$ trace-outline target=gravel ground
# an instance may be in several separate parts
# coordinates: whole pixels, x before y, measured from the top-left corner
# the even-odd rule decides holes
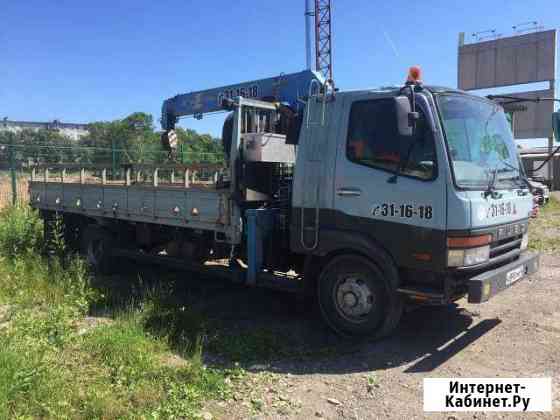
[[[425,307],[405,314],[396,332],[390,337],[381,341],[353,342],[336,337],[322,322],[317,308],[308,306],[289,294],[233,286],[201,278],[195,274],[181,273],[173,281],[176,298],[188,306],[195,307],[218,326],[219,345],[217,349],[207,345],[204,357],[208,365],[230,365],[242,354],[241,364],[250,372],[236,385],[233,399],[211,402],[204,408],[205,418],[224,419],[414,419],[560,418],[560,294],[557,289],[560,278],[560,251],[542,253],[540,270],[482,305],[472,305],[463,300],[445,307]],[[423,379],[434,377],[551,377],[553,384],[553,413],[423,413]],[[560,209],[555,207],[533,223],[532,230],[539,237],[559,222]],[[150,286],[151,278],[158,282],[163,280],[160,269],[155,268],[151,275],[143,270],[144,286]],[[544,245],[558,247],[558,235]],[[234,339],[223,340],[224,334]]]
[[[377,418],[400,419],[425,418],[447,419],[524,418],[560,418],[559,392],[560,370],[560,295],[557,288],[560,275],[560,255],[543,255],[540,271],[482,305],[470,305],[464,300],[444,308],[423,308],[406,314],[394,336],[379,342],[348,343],[339,339],[324,328],[315,311],[302,314],[294,297],[263,291],[233,291],[212,293],[205,303],[206,309],[219,308],[220,317],[234,331],[240,334],[263,325],[272,326],[301,348],[302,357],[294,356],[270,362],[256,360],[249,368],[251,372],[231,401],[213,403],[208,408],[215,418],[240,419],[250,418],[261,419],[286,418],[295,419],[328,418],[370,419]],[[422,379],[429,377],[498,377],[553,377],[553,412],[517,414],[507,413],[423,413]]]

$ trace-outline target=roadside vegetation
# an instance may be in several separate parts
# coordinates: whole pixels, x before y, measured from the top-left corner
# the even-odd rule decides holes
[[[160,135],[154,123],[152,115],[136,111],[125,118],[112,121],[95,122],[88,124],[88,134],[75,141],[56,130],[48,129],[33,130],[27,129],[16,132],[0,131],[0,147],[5,148],[13,145],[13,158],[17,163],[18,168],[34,163],[105,163],[114,161],[117,166],[128,163],[160,163],[168,161],[168,153],[161,148]],[[185,163],[202,162],[221,163],[223,159],[223,151],[220,140],[208,134],[200,134],[193,130],[176,127],[179,148],[177,156],[178,162]],[[0,167],[7,168],[10,163],[10,153],[3,153],[0,157]]]
[[[538,217],[531,220],[529,230],[529,248],[538,251],[552,253],[560,252],[560,202],[553,197],[551,197],[548,203],[540,208]]]
[[[287,358],[328,357],[333,355],[333,345],[306,350],[299,339],[265,325],[238,332],[192,307],[175,288],[180,286],[169,273],[157,271],[158,282],[152,285],[149,278],[136,278],[124,268],[122,274],[106,278],[92,276],[81,257],[68,253],[59,230],[45,247],[42,222],[35,211],[26,206],[4,208],[0,213],[0,420],[18,418],[117,419],[181,419],[212,418],[206,407],[216,408],[221,401],[231,404],[252,390],[245,369],[260,370],[270,361]],[[212,360],[211,366],[205,366],[205,360]]]
[[[25,207],[10,207],[0,212],[0,419],[27,418],[104,418],[211,418],[203,410],[204,401],[229,398],[232,387],[244,374],[240,368],[208,368],[202,362],[203,320],[184,307],[166,306],[164,292],[155,291],[140,302],[116,305],[98,289],[92,286],[92,278],[82,260],[65,252],[63,243],[56,235],[50,246],[50,257],[45,256],[42,238],[42,223],[35,212]],[[92,308],[104,313],[104,317],[89,317]]]

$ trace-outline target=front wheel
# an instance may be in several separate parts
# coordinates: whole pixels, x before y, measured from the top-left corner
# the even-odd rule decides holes
[[[318,281],[318,298],[322,314],[327,323],[337,332],[343,335],[380,337],[388,334],[396,327],[402,313],[402,299],[396,294],[391,279],[375,264],[370,260],[364,257],[356,255],[344,255],[336,257],[324,267]]]

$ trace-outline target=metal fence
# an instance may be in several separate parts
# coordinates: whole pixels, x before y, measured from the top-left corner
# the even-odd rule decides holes
[[[25,204],[29,202],[28,184],[34,167],[38,166],[71,164],[76,165],[104,165],[110,169],[110,178],[123,178],[127,165],[163,165],[178,164],[183,166],[196,165],[197,169],[197,177],[202,180],[214,176],[215,168],[223,164],[223,155],[219,153],[196,152],[180,146],[175,153],[171,154],[153,146],[147,147],[140,145],[133,150],[78,146],[27,145],[11,144],[0,144],[0,208],[13,204]],[[209,171],[205,171],[205,164],[209,167]]]

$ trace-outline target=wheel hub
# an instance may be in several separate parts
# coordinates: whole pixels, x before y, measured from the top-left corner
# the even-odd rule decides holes
[[[353,292],[349,292],[344,294],[344,305],[347,307],[355,307],[358,303],[358,298]]]
[[[339,285],[336,296],[337,306],[344,316],[356,318],[364,316],[371,312],[374,304],[374,296],[367,283],[357,276],[352,276],[344,279]]]

